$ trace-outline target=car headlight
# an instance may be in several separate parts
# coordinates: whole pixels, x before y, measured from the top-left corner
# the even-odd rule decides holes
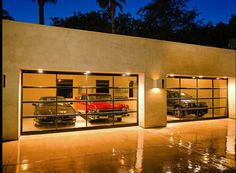
[[[95,113],[99,113],[99,109],[92,109],[91,112]]]
[[[122,111],[127,111],[127,108],[123,107],[125,108],[122,108]]]

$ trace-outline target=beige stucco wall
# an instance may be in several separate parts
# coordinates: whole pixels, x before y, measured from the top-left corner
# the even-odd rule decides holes
[[[6,76],[6,88],[3,89],[3,139],[7,140],[12,139],[17,139],[19,135],[19,88],[20,69],[38,69],[64,71],[83,71],[115,73],[122,73],[129,72],[139,74],[139,125],[143,127],[160,127],[166,125],[166,93],[164,89],[156,90],[152,89],[153,83],[152,79],[165,78],[169,73],[189,75],[222,76],[235,77],[235,51],[231,50],[208,47],[157,40],[111,34],[102,33],[77,30],[33,24],[16,22],[3,20],[3,72]],[[234,108],[236,104],[232,104]]]

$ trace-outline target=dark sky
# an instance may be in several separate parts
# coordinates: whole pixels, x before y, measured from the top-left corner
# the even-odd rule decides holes
[[[227,24],[232,14],[236,14],[236,0],[189,0],[189,7],[191,8],[195,6],[200,12],[199,19],[204,19],[204,23],[211,21],[215,24],[221,21]],[[95,0],[58,0],[57,4],[45,4],[45,24],[49,25],[50,21],[49,17],[64,17],[72,15],[74,11],[78,11],[85,12],[93,10],[98,10],[99,8]],[[15,20],[18,21],[34,23],[38,23],[38,8],[37,3],[32,2],[32,0],[3,0],[3,9],[6,9]],[[152,1],[150,0],[127,0],[127,5],[124,6],[124,12],[130,12],[133,16],[137,17],[136,13],[139,8]]]

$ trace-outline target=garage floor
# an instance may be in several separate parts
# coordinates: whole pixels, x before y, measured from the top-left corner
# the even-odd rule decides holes
[[[235,172],[235,120],[231,119],[220,119],[216,120],[209,120],[193,122],[175,123],[170,124],[165,128],[143,129],[139,127],[130,127],[110,129],[104,129],[41,135],[23,136],[17,141],[3,142],[3,172],[53,172],[66,173],[70,172],[81,173],[136,173],[143,172],[147,173],[176,172],[215,172]]]

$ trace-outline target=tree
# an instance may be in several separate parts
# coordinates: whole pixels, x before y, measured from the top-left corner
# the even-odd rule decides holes
[[[153,1],[142,8],[139,9],[138,13],[141,17],[142,20],[144,24],[143,26],[144,26],[143,30],[147,32],[149,34],[146,36],[157,38],[171,40],[173,39],[175,33],[181,30],[187,30],[197,23],[196,18],[198,14],[198,13],[197,9],[188,10],[187,4],[188,0],[153,0]]]
[[[87,30],[94,31],[105,32],[110,33],[110,22],[109,24],[110,15],[108,12],[104,11],[100,11],[94,12],[96,11],[92,11],[90,12],[84,13],[84,14],[80,12],[74,12],[73,15],[65,18],[54,17],[50,17],[51,21],[52,19],[51,25],[56,26],[65,27],[70,28]]]
[[[99,5],[102,9],[108,9],[110,11],[111,15],[112,32],[113,33],[115,33],[115,17],[116,7],[119,7],[120,11],[123,12],[123,8],[122,4],[127,4],[126,1],[127,0],[96,0]]]
[[[56,0],[33,0],[31,1],[36,2],[37,1],[39,8],[39,24],[44,24],[44,7],[45,3],[53,3],[54,4],[58,1]]]
[[[3,9],[2,12],[2,19],[14,20],[14,18],[10,15],[8,11]]]

